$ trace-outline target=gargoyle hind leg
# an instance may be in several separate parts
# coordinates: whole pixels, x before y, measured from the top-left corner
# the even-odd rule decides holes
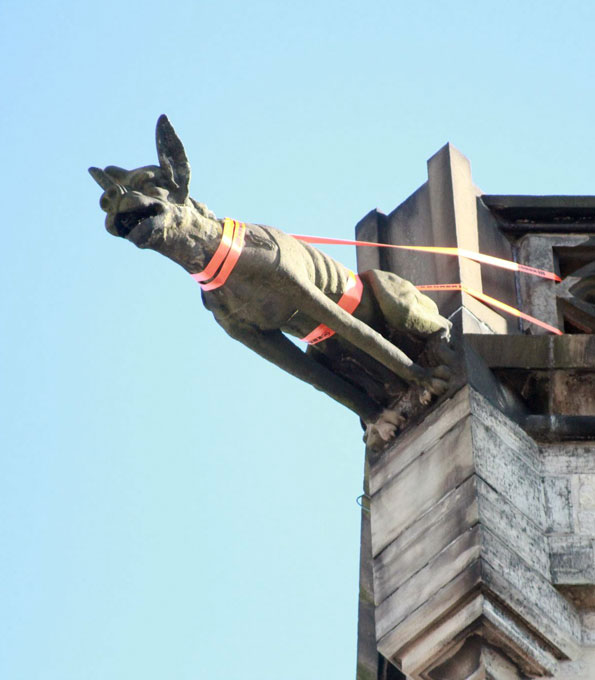
[[[391,272],[387,272],[379,270],[370,270],[364,274],[367,285],[371,288],[388,326],[397,330],[401,330],[422,338],[426,338],[436,335],[448,339],[451,323],[440,315],[437,305],[427,296],[418,291],[413,284]]]
[[[320,290],[313,286],[301,286],[296,283],[300,288],[299,295],[301,311],[333,329],[338,334],[374,358],[409,383],[422,385],[435,394],[440,394],[446,391],[448,385],[449,369],[445,366],[428,369],[415,364],[407,355],[369,326],[346,312],[323,294]]]
[[[363,392],[341,378],[308,356],[279,331],[262,331],[246,325],[218,321],[228,334],[264,358],[291,374],[325,393],[357,414],[367,424],[376,420],[381,410],[380,406]]]

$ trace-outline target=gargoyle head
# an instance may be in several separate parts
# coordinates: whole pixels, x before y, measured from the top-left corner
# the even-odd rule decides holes
[[[151,165],[128,171],[116,166],[109,166],[102,170],[91,166],[88,171],[104,191],[99,204],[107,214],[106,229],[114,235],[126,238],[140,247],[155,247],[163,240],[169,229],[178,227],[190,219],[190,214],[196,206],[189,197],[190,167],[184,148],[167,117],[163,114],[157,121],[156,140],[159,166]]]

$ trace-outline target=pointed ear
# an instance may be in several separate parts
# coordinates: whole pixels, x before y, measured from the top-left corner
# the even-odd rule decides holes
[[[156,130],[156,144],[160,167],[169,178],[179,188],[175,193],[175,197],[178,202],[183,203],[189,195],[189,188],[191,169],[183,145],[166,115],[161,115],[158,120]]]
[[[124,181],[129,173],[128,171],[118,166],[113,165],[105,167],[105,172],[112,177],[118,182]]]
[[[88,170],[92,177],[103,190],[106,191],[113,187],[117,185],[113,178],[106,174],[102,169],[95,167],[89,167]]]

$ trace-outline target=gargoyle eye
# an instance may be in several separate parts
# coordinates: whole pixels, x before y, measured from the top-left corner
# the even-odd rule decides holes
[[[135,176],[131,179],[130,184],[131,188],[138,190],[143,190],[147,186],[153,186],[155,182],[154,181],[155,178],[153,173],[149,172],[142,172]]]

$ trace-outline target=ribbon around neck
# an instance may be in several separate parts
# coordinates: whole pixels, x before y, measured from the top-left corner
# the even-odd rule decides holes
[[[214,290],[224,285],[235,266],[243,249],[246,228],[245,224],[225,217],[222,237],[218,247],[210,261],[202,271],[190,275],[198,283],[203,291]]]

